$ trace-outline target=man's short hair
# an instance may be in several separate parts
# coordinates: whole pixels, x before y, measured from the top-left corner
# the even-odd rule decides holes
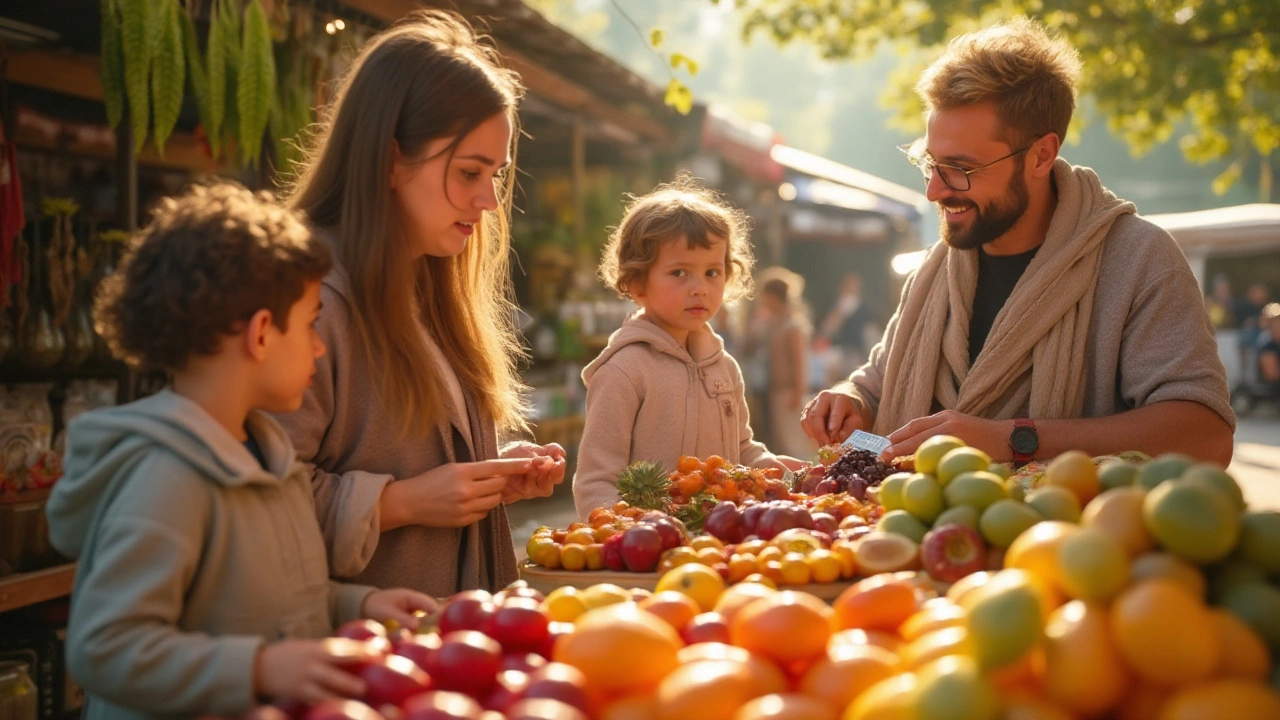
[[[953,39],[942,56],[923,73],[915,88],[929,111],[993,103],[1006,135],[1000,138],[1015,148],[1025,146],[1041,135],[1052,132],[1064,140],[1075,106],[1075,85],[1082,69],[1078,51],[1065,40],[1051,36],[1041,23],[1021,17]]]
[[[270,310],[273,324],[286,332],[291,307],[303,296],[307,282],[320,280],[333,266],[329,247],[310,232],[301,214],[278,205],[267,192],[256,194],[231,181],[210,185],[193,187],[180,196],[163,199],[154,210],[152,222],[132,239],[130,251],[117,272],[102,283],[95,304],[95,326],[116,356],[135,366],[172,371],[182,369],[191,357],[216,353],[225,336],[238,332],[258,310]]]

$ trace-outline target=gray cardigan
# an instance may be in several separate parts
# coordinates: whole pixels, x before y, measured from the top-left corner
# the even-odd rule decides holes
[[[498,454],[495,422],[481,415],[467,392],[467,408],[449,407],[448,418],[422,418],[417,432],[406,440],[397,441],[398,430],[386,399],[379,397],[371,379],[379,369],[369,366],[355,335],[350,287],[344,272],[338,267],[322,281],[322,307],[317,327],[328,351],[318,362],[314,381],[298,411],[278,417],[311,473],[317,513],[326,543],[333,575],[380,587],[409,587],[441,598],[471,588],[498,589],[517,579],[516,560],[505,509],[501,504],[479,522],[463,528],[441,528],[411,525],[379,533],[379,500],[387,483],[417,475],[444,464],[496,458]],[[459,428],[469,427],[474,449]]]

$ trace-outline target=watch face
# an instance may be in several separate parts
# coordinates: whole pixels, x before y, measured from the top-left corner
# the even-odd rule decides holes
[[[1034,429],[1027,427],[1019,427],[1015,428],[1011,436],[1011,443],[1015,452],[1025,455],[1029,455],[1035,451],[1038,447],[1038,434]]]

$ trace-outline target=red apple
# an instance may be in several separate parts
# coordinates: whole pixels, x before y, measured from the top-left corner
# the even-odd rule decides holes
[[[343,700],[335,699],[323,702],[311,708],[305,716],[305,720],[383,720],[383,716],[365,703],[353,700]]]
[[[334,636],[364,641],[373,638],[387,638],[387,632],[383,624],[367,619],[348,621],[336,630]]]
[[[747,505],[743,511],[743,526],[744,540],[749,536],[758,535],[759,523],[764,514],[768,509],[767,505],[757,503]]]
[[[471,590],[457,594],[444,605],[438,622],[440,635],[445,635],[458,630],[473,630],[482,631],[496,607],[492,602],[492,597],[488,592],[481,590]]]
[[[986,547],[979,533],[966,525],[951,523],[933,529],[925,535],[920,547],[921,563],[930,576],[941,582],[952,583],[972,573],[986,569],[987,564]]]
[[[546,665],[548,660],[540,654],[533,652],[517,652],[504,655],[501,665],[502,670],[513,670],[527,673],[537,669]]]
[[[764,511],[759,520],[756,533],[761,539],[770,540],[782,532],[799,526],[796,522],[795,517],[788,507],[774,506]]]
[[[661,538],[663,551],[680,546],[684,543],[684,537],[680,530],[671,522],[664,518],[648,520],[645,524],[649,525],[657,530]]]
[[[442,641],[439,635],[434,633],[416,635],[412,638],[400,644],[395,650],[395,654],[409,658],[422,669],[427,670],[430,656],[441,647]]]
[[[815,484],[813,491],[810,494],[814,496],[820,496],[832,494],[840,492],[840,483],[833,478],[824,478]]]
[[[449,691],[431,691],[411,698],[402,705],[401,720],[478,720],[482,717],[483,709],[477,701],[463,694]]]
[[[538,698],[536,699],[525,699],[518,702],[507,713],[508,720],[589,720],[587,714],[570,705],[554,699]]]
[[[711,611],[698,614],[681,628],[680,635],[687,645],[708,642],[731,644],[729,627],[723,616],[717,612]]]
[[[482,701],[483,709],[505,713],[515,703],[523,698],[525,689],[529,682],[529,677],[525,672],[509,670],[499,673],[495,685]]]
[[[602,546],[602,558],[604,566],[608,569],[614,571],[624,571],[626,568],[621,551],[624,532],[620,532],[611,536],[605,540]]]
[[[549,619],[540,609],[540,603],[532,598],[509,598],[505,604],[497,609],[487,622],[485,632],[500,644],[505,652],[534,652],[540,649],[547,640]]]
[[[811,516],[815,530],[825,533],[832,537],[837,531],[839,527],[839,522],[833,515],[823,512],[812,513]]]
[[[278,700],[272,705],[285,713],[291,720],[303,720],[311,708],[305,702],[295,699],[289,700]]]
[[[527,597],[532,598],[540,602],[545,599],[543,594],[539,591],[528,586],[527,582],[523,580],[517,580],[504,589],[493,596],[493,601],[495,605],[500,606],[506,603],[508,599],[519,597]]]
[[[457,631],[443,636],[439,649],[428,655],[425,669],[439,687],[445,690],[462,692],[474,697],[481,697],[491,689],[501,665],[502,651],[499,643],[482,632],[474,631]]]
[[[622,533],[621,548],[621,554],[627,570],[634,572],[651,572],[657,567],[663,548],[663,541],[657,529],[649,525],[635,525]]]
[[[389,655],[367,665],[362,669],[361,676],[366,684],[365,701],[373,707],[381,707],[386,704],[399,705],[412,696],[431,689],[431,678],[409,658],[397,655]]]
[[[575,624],[567,622],[550,622],[548,628],[548,637],[542,648],[538,649],[538,654],[547,659],[552,659],[554,656],[554,651],[556,643],[559,638],[572,633],[575,629]]]
[[[586,689],[587,681],[585,676],[578,668],[562,663],[553,662],[531,673],[524,694],[524,698],[547,698],[561,701],[574,707],[585,713],[589,712],[589,701]]]
[[[720,503],[713,508],[707,516],[703,526],[703,530],[725,543],[740,543],[745,535],[745,523],[744,516],[733,503]]]

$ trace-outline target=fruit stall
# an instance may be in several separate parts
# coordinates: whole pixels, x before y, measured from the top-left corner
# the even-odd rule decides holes
[[[467,591],[451,598],[416,631],[361,620],[339,630],[335,643],[353,643],[352,655],[374,648],[380,660],[356,665],[368,688],[365,697],[301,707],[258,708],[254,716],[281,718],[450,718],[591,720],[891,720],[1075,720],[1261,720],[1280,717],[1280,676],[1273,660],[1280,644],[1280,513],[1249,508],[1236,481],[1222,469],[1175,454],[1151,458],[1139,453],[1093,458],[1076,451],[1013,471],[951,437],[926,442],[914,456],[887,463],[859,450],[826,449],[809,471],[794,476],[729,465],[719,458],[684,458],[673,472],[641,463],[620,477],[621,500],[568,527],[535,531],[521,581],[499,592]]]

